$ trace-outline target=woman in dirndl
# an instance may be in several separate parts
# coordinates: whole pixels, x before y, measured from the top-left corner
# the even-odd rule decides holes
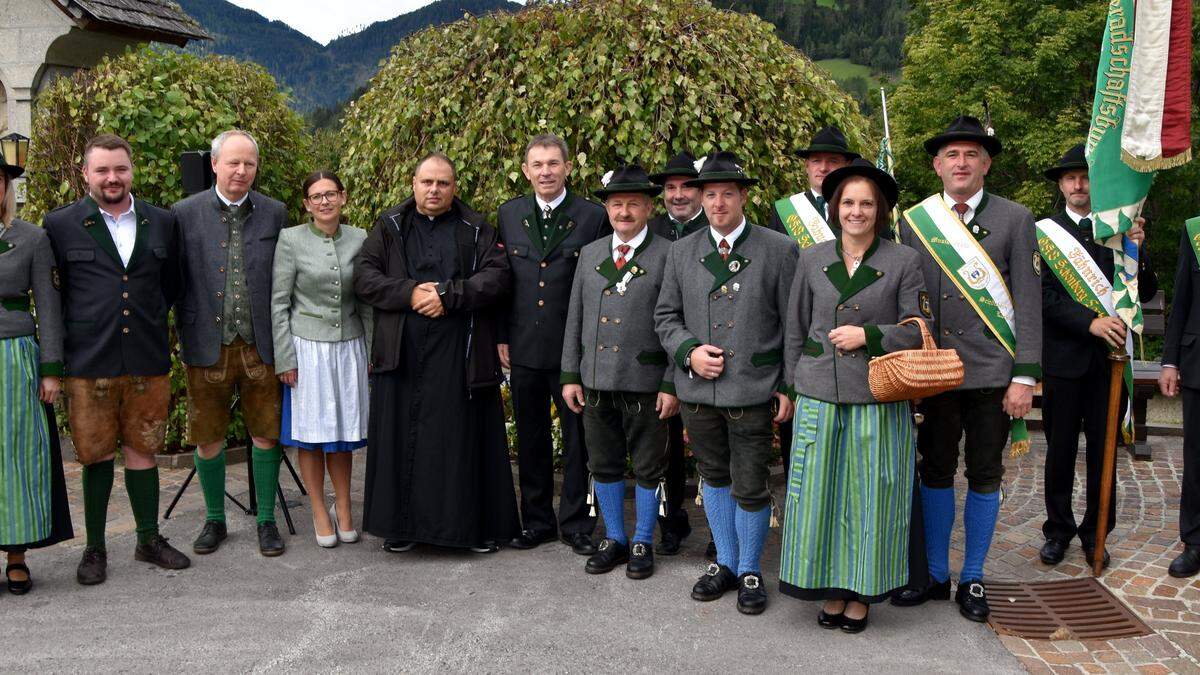
[[[858,160],[826,176],[822,187],[830,197],[831,225],[842,228],[839,237],[802,250],[790,295],[784,355],[794,372],[794,388],[798,394],[782,543],[780,579],[782,593],[805,600],[825,602],[817,616],[821,626],[853,633],[866,629],[869,605],[885,599],[908,581],[907,555],[916,439],[908,402],[878,403],[871,394],[868,382],[868,361],[889,352],[920,347],[922,340],[918,325],[897,325],[901,320],[928,315],[928,301],[916,251],[882,238],[899,191],[894,179],[868,161]]]
[[[366,237],[366,231],[342,223],[342,212],[347,194],[339,177],[330,171],[315,171],[303,182],[304,206],[312,218],[311,222],[281,230],[275,254],[272,287],[272,317],[276,372],[283,383],[281,444],[298,448],[300,469],[312,504],[315,535],[319,546],[327,548],[358,541],[359,536],[352,519],[350,480],[354,450],[365,446],[368,415],[368,361],[372,308],[356,299],[352,281],[354,261]],[[334,506],[326,509],[324,484],[327,471],[334,490]]]
[[[15,218],[15,180],[24,170],[8,164],[0,156],[0,401],[0,550],[7,553],[5,576],[8,591],[18,595],[26,593],[34,586],[26,560],[26,550],[48,546],[73,537],[53,406],[61,388],[63,336],[59,292],[54,288],[55,260],[48,238],[40,227]],[[31,313],[31,293],[37,316]]]

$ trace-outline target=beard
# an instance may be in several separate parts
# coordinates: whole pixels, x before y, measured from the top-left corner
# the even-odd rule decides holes
[[[98,193],[98,201],[107,205],[117,205],[123,202],[129,194],[129,189],[122,185],[110,186],[112,185],[101,186],[101,188]],[[105,191],[110,189],[119,189],[120,191],[114,198]]]

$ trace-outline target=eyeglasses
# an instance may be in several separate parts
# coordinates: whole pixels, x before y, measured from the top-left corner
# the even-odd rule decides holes
[[[305,198],[312,203],[332,202],[341,195],[341,191],[328,191],[328,192],[312,195]]]

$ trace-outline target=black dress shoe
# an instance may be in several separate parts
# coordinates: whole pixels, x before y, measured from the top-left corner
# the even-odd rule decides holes
[[[692,589],[691,596],[696,601],[713,601],[722,597],[724,593],[737,587],[739,582],[736,575],[729,567],[712,562],[708,567],[704,575],[700,577]]]
[[[1069,546],[1069,541],[1058,539],[1047,539],[1039,552],[1039,557],[1043,563],[1051,566],[1056,565],[1062,561]]]
[[[1095,549],[1094,545],[1083,545],[1082,547],[1089,567],[1094,564]],[[1105,569],[1109,567],[1111,560],[1111,558],[1106,548],[1103,553],[1103,558],[1101,568]]]
[[[7,590],[14,595],[22,595],[27,593],[31,590],[33,583],[29,568],[24,563],[11,563],[6,566],[5,573],[7,584]],[[18,571],[24,572],[26,578],[20,581],[12,579],[11,572]]]
[[[135,560],[152,563],[162,568],[176,570],[188,568],[190,564],[190,560],[187,556],[170,545],[167,539],[159,535],[155,535],[144,544],[138,544],[134,553]]]
[[[266,557],[274,557],[282,555],[285,549],[284,543],[279,532],[275,522],[268,522],[257,525],[257,531],[260,553]]]
[[[1200,546],[1196,545],[1185,545],[1184,551],[1172,561],[1169,567],[1168,572],[1170,576],[1178,578],[1185,578],[1193,576],[1200,572]]]
[[[684,530],[680,531],[666,527],[662,527],[660,542],[655,548],[655,552],[661,555],[673,556],[679,554],[683,539],[687,537],[691,531],[690,525]]]
[[[382,548],[386,551],[396,553],[402,553],[412,550],[415,546],[415,542],[401,540],[389,539],[384,541]]]
[[[518,536],[509,541],[509,545],[514,548],[524,550],[532,549],[544,543],[554,540],[556,535],[553,531],[533,530],[523,530]]]
[[[499,547],[497,543],[489,540],[490,541],[485,541],[478,545],[470,547],[471,551],[478,554],[492,554],[499,551]]]
[[[767,596],[760,573],[750,572],[742,575],[738,578],[738,589],[737,608],[740,613],[750,615],[762,614],[767,604]]]
[[[958,586],[955,599],[960,607],[960,614],[970,620],[977,622],[985,622],[990,614],[986,594],[986,590],[981,580],[961,580]]]
[[[934,582],[927,586],[920,588],[904,588],[898,593],[892,596],[890,601],[892,605],[903,607],[918,606],[930,600],[949,600],[951,587],[949,578],[943,582]]]
[[[840,628],[843,632],[852,634],[864,632],[868,624],[869,612],[861,618],[853,619],[843,615]]]
[[[618,566],[629,561],[629,547],[613,539],[606,538],[601,541],[598,551],[589,557],[585,565],[585,571],[589,574],[601,574],[609,572]]]
[[[830,614],[823,609],[818,612],[817,619],[818,625],[826,629],[836,629],[840,627],[844,619],[844,613]]]
[[[225,522],[210,520],[205,522],[201,532],[193,544],[193,552],[201,555],[213,553],[219,549],[221,543],[227,538],[227,526]]]
[[[713,539],[711,539],[706,548],[706,555],[707,559],[711,562],[715,562],[717,557],[717,550],[715,542]]]
[[[626,576],[631,579],[646,579],[653,575],[654,571],[654,552],[651,544],[635,542],[631,548],[629,559],[626,568]]]
[[[573,534],[565,534],[561,537],[561,541],[568,546],[578,555],[583,555],[590,556],[596,553],[598,549],[592,540],[590,534],[586,533],[575,533]]]
[[[106,550],[102,548],[87,547],[84,551],[80,562],[77,568],[77,582],[82,585],[94,585],[102,583],[106,580],[106,569],[107,565]]]

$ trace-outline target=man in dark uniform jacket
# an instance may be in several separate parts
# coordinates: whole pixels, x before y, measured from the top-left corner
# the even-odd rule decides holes
[[[589,513],[587,453],[580,416],[570,410],[561,397],[559,381],[563,338],[575,268],[583,246],[611,233],[604,207],[566,190],[565,181],[572,168],[566,143],[557,136],[545,134],[534,137],[527,145],[522,169],[534,192],[501,204],[497,217],[500,236],[511,263],[512,291],[506,318],[499,325],[498,351],[502,365],[509,368],[514,418],[517,428],[518,460],[523,532],[509,543],[516,548],[531,549],[558,536],[578,554],[590,556],[597,551],[590,538],[596,521]],[[560,420],[563,446],[563,482],[557,520],[553,508],[553,450],[549,407],[552,400]]]
[[[1041,275],[1043,306],[1043,424],[1047,442],[1045,473],[1045,498],[1048,518],[1042,527],[1046,540],[1040,551],[1040,559],[1049,566],[1061,562],[1072,538],[1078,535],[1088,563],[1092,563],[1107,416],[1110,369],[1108,354],[1115,349],[1124,350],[1126,326],[1118,317],[1101,316],[1077,301],[1066,289],[1056,274],[1048,270]],[[1093,240],[1088,168],[1082,143],[1070,149],[1055,166],[1043,172],[1048,179],[1056,182],[1066,202],[1066,208],[1051,218],[1084,246],[1107,280],[1113,279],[1114,267],[1112,251]],[[1086,440],[1086,512],[1078,526],[1071,510],[1079,432],[1082,427]],[[1144,303],[1157,293],[1157,279],[1149,266],[1143,242],[1145,238],[1140,221],[1127,235],[1141,247],[1139,258],[1139,296]],[[1107,531],[1111,532],[1115,523],[1115,508],[1108,513]],[[1108,551],[1103,552],[1103,565],[1109,565]]]
[[[1183,392],[1184,464],[1180,502],[1179,528],[1184,550],[1169,566],[1168,573],[1177,578],[1190,577],[1200,572],[1200,343],[1200,255],[1197,248],[1200,243],[1200,217],[1188,220],[1181,239],[1170,319],[1166,333],[1159,384],[1162,394],[1173,397]]]
[[[105,134],[88,141],[83,154],[83,172],[89,192],[85,198],[46,215],[43,225],[59,262],[54,284],[61,288],[65,330],[65,359],[69,420],[77,458],[81,462],[87,543],[77,570],[77,581],[85,586],[105,582],[107,561],[104,532],[118,444],[125,460],[124,478],[137,530],[136,558],[171,570],[189,567],[189,558],[168,544],[158,531],[159,477],[155,457],[164,446],[171,387],[167,315],[180,290],[176,219],[171,213],[131,196],[133,169],[130,144],[118,136]]]
[[[687,186],[685,182],[698,176],[697,161],[691,153],[683,151],[672,158],[661,171],[650,176],[651,181],[663,186],[663,200],[666,212],[652,219],[648,224],[654,234],[673,242],[698,231],[707,229],[709,224],[702,206],[700,188]],[[677,414],[668,419],[668,464],[665,476],[666,492],[666,515],[660,517],[661,541],[655,552],[664,555],[676,555],[682,542],[691,532],[687,511],[683,507],[685,499],[686,473],[682,416]],[[715,557],[715,544],[710,542],[710,557]]]
[[[808,201],[819,215],[828,223],[828,206],[822,188],[825,176],[837,169],[848,165],[861,155],[850,150],[845,136],[838,126],[832,125],[819,130],[814,135],[808,147],[797,150],[795,154],[803,159],[810,188],[787,199],[802,197]],[[771,209],[769,227],[779,232],[793,236],[784,224],[777,207]],[[834,234],[839,234],[840,227]]]

